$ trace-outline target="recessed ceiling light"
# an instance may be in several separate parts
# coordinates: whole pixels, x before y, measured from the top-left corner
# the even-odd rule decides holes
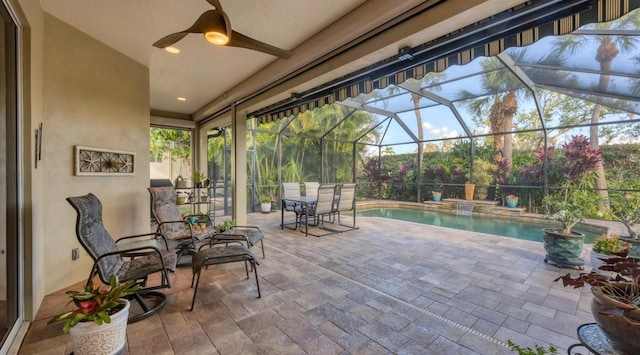
[[[186,101],[186,98],[182,97],[177,97],[177,100],[180,101]]]
[[[173,54],[177,54],[181,52],[180,51],[178,48],[171,46],[169,46],[165,48],[166,51]]]

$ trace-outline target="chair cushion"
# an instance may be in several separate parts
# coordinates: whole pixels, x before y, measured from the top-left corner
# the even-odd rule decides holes
[[[131,280],[135,280],[143,278],[152,273],[163,271],[162,263],[161,260],[155,252],[151,254],[124,261],[122,267],[117,274],[119,281],[122,282]],[[162,258],[167,269],[171,271],[175,271],[177,258],[175,253],[166,251],[162,251]]]
[[[116,243],[104,227],[102,219],[102,205],[99,199],[91,193],[87,195],[67,198],[67,200],[77,212],[76,229],[77,236],[84,248],[90,255],[94,261],[98,259],[98,257],[107,253],[114,252],[118,250]],[[110,275],[116,273],[121,267],[124,261],[120,255],[113,255],[102,258],[98,263],[99,270],[101,275]]]
[[[195,254],[192,259],[192,269],[194,274],[199,272],[203,266],[241,261],[253,259],[257,266],[259,264],[255,256],[247,247],[235,245],[220,247],[214,247],[202,249]]]
[[[227,239],[244,241],[246,239],[240,236],[234,235],[228,235],[231,234],[239,234],[245,236],[249,243],[249,247],[255,245],[263,239],[263,235],[259,229],[238,227],[234,227],[229,230],[218,234],[213,239]]]
[[[182,221],[183,219],[181,214],[176,205],[176,193],[173,186],[166,186],[162,187],[151,187],[149,190],[152,196],[152,209],[154,216],[158,222],[169,222]],[[168,223],[161,225],[161,231],[166,238],[171,239],[182,239],[182,237],[175,236],[185,234],[185,224],[177,223]]]
[[[215,228],[203,228],[203,229],[192,226],[193,235],[196,239],[201,240],[210,238],[215,235]],[[173,240],[188,239],[192,238],[191,237],[191,232],[187,229],[183,228],[180,233],[174,233],[166,238]]]

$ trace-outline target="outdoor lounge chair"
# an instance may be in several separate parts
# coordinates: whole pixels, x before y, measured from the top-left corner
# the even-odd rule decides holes
[[[133,280],[143,287],[131,297],[141,305],[142,313],[130,313],[129,324],[148,317],[163,307],[166,302],[166,295],[154,290],[170,287],[168,272],[175,271],[176,261],[176,253],[161,250],[156,238],[164,238],[155,233],[127,236],[114,241],[105,228],[102,219],[102,204],[96,196],[90,193],[84,196],[70,197],[66,199],[77,212],[76,227],[76,234],[80,243],[94,261],[87,284],[97,275],[103,283],[108,284],[111,276],[115,275],[120,283]],[[160,272],[160,284],[155,286],[147,286],[148,276]]]
[[[196,251],[197,243],[212,240],[219,243],[229,243],[233,241],[242,241],[250,248],[260,242],[264,259],[263,235],[258,227],[250,226],[235,226],[231,229],[222,233],[217,233],[210,220],[208,221],[209,226],[204,228],[196,227],[183,219],[176,203],[176,192],[173,186],[166,186],[164,187],[151,187],[148,189],[151,195],[153,211],[154,216],[158,224],[158,232],[165,236],[167,239],[176,243],[175,248],[178,248],[178,259],[185,254],[194,254]]]

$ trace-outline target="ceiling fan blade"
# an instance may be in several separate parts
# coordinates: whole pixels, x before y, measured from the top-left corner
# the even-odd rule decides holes
[[[269,54],[285,59],[290,57],[293,53],[290,51],[285,50],[268,44],[249,37],[240,33],[236,31],[232,31],[231,38],[227,46],[240,47],[263,52]]]
[[[207,1],[210,5],[214,6],[216,10],[223,12],[223,10],[219,1],[220,0],[207,0]]]
[[[208,10],[198,17],[198,18],[188,29],[165,36],[153,44],[154,47],[163,48],[172,45],[185,37],[188,33],[204,33],[211,30],[217,30],[224,33],[230,34],[229,27],[229,21],[227,17],[223,12],[216,10]]]
[[[177,42],[179,41],[186,36],[189,32],[183,31],[184,32],[179,32],[168,35],[162,38],[154,43],[153,46],[159,48],[165,48],[172,45]]]

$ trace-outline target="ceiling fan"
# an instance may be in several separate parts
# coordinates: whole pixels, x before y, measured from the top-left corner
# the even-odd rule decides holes
[[[282,58],[289,58],[292,54],[292,52],[273,46],[249,37],[236,31],[232,30],[230,21],[226,13],[223,11],[219,0],[206,0],[216,9],[206,11],[201,15],[191,27],[182,31],[167,35],[154,43],[153,46],[159,48],[165,48],[172,45],[191,33],[202,33],[208,42],[216,45],[238,47],[259,51]]]

